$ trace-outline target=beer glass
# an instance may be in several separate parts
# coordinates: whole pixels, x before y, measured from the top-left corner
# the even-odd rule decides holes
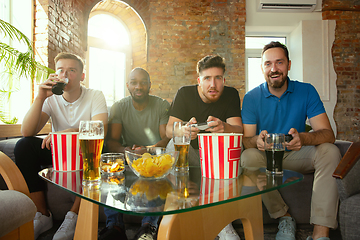
[[[186,172],[189,170],[189,147],[191,139],[191,126],[185,122],[174,122],[173,127],[173,139],[175,150],[175,151],[179,151],[179,156],[175,166],[175,171]]]
[[[284,134],[276,133],[270,133],[265,135],[265,150],[267,161],[267,166],[266,173],[269,174],[283,174],[282,164],[283,160],[283,156],[285,151],[285,136]]]
[[[80,144],[83,160],[83,185],[91,185],[100,183],[101,178],[100,171],[100,162],[103,145],[104,139],[104,126],[102,121],[81,121],[79,127],[79,138]]]

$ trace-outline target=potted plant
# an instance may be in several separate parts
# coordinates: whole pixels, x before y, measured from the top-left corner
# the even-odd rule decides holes
[[[6,86],[6,89],[0,89],[0,120],[6,123],[16,123],[16,117],[9,121],[6,116],[6,111],[3,110],[5,105],[8,101],[10,99],[11,93],[15,91],[14,84],[19,82],[21,77],[22,77],[39,82],[44,79],[46,79],[51,72],[55,72],[52,69],[48,68],[35,60],[34,51],[31,41],[18,29],[9,23],[0,19],[0,63],[3,67],[3,72],[1,72],[0,80],[3,87]],[[3,39],[7,38],[7,37],[14,41],[18,41],[26,45],[26,51],[22,52],[3,42]]]

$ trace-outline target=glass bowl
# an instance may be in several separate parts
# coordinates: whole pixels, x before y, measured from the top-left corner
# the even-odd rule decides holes
[[[138,212],[159,212],[163,210],[167,195],[175,190],[172,184],[167,178],[159,179],[145,179],[141,178],[134,182],[131,186],[125,198],[125,209]]]
[[[164,177],[170,173],[174,169],[176,161],[177,161],[179,153],[178,151],[171,151],[167,152],[166,148],[154,147],[149,148],[143,148],[135,152],[133,151],[125,151],[125,158],[129,166],[134,173],[139,177],[150,179],[159,179]]]
[[[101,155],[101,173],[109,176],[118,175],[124,171],[125,170],[124,159],[124,154],[122,153],[105,153]]]

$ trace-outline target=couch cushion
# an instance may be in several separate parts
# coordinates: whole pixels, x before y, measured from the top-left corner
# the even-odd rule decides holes
[[[0,143],[0,151],[1,151],[5,154],[15,162],[14,149],[15,146],[18,140],[22,139],[20,138],[10,138],[12,139],[1,140]]]
[[[339,210],[340,226],[342,237],[343,239],[350,240],[355,240],[359,239],[360,233],[359,223],[360,221],[360,194],[358,194],[341,201]]]
[[[5,235],[10,232],[24,224],[30,221],[32,221],[36,213],[36,206],[29,197],[22,193],[14,190],[7,190],[3,191],[0,191],[0,214],[1,218],[0,225],[0,237]]]

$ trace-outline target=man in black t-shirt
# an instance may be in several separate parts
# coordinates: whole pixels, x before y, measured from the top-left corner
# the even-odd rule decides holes
[[[241,117],[240,100],[238,92],[235,88],[224,86],[225,80],[224,76],[225,72],[225,64],[222,57],[215,55],[210,55],[203,58],[197,63],[198,85],[185,86],[181,87],[176,94],[169,111],[169,120],[166,127],[166,134],[168,138],[172,139],[173,123],[183,121],[191,124],[207,122],[213,121],[207,125],[211,127],[201,132],[222,133],[243,133],[243,127]],[[191,144],[192,148],[189,149],[189,161],[190,165],[199,165],[200,162],[198,150],[199,148],[197,134],[201,131],[197,128],[191,127]],[[220,240],[241,240],[230,223],[218,235]]]
[[[168,138],[172,139],[172,131],[173,123],[181,121],[188,122],[191,124],[214,121],[208,124],[211,127],[201,132],[224,133],[243,133],[243,127],[241,117],[240,100],[238,91],[232,87],[224,86],[225,80],[224,74],[225,72],[225,64],[222,58],[217,55],[209,55],[200,60],[197,65],[197,70],[199,77],[197,78],[198,84],[194,85],[181,87],[176,94],[169,111],[169,120],[166,127],[166,134]],[[192,128],[191,133],[192,137],[191,146],[195,149],[199,149],[197,138],[197,134],[201,131],[196,128]]]

